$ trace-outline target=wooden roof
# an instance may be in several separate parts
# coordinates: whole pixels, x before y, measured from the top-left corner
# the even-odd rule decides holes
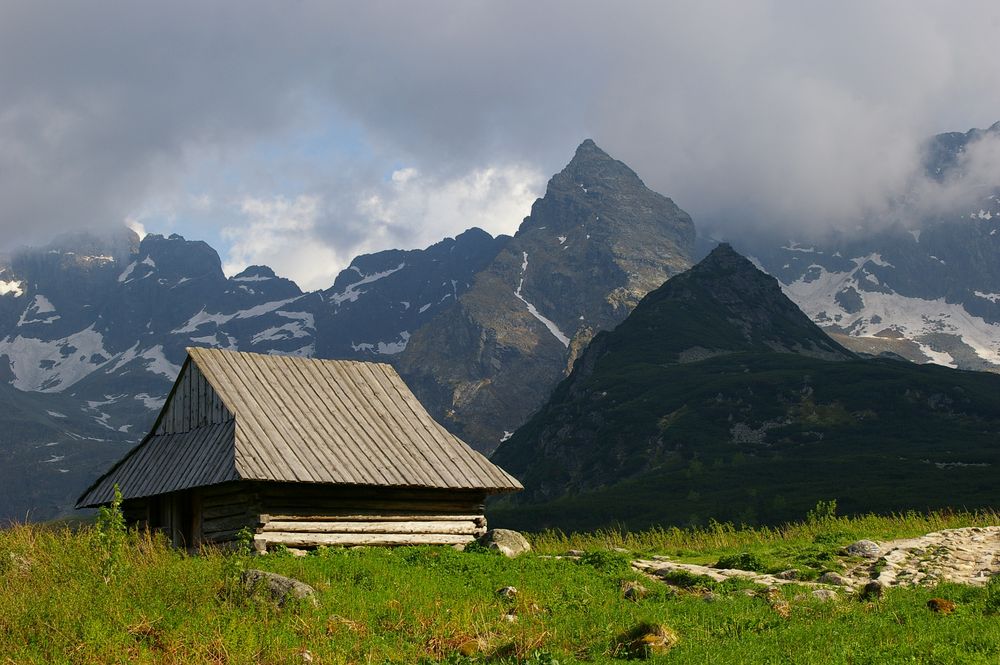
[[[474,489],[499,492],[520,490],[520,483],[434,421],[391,366],[379,363],[327,360],[224,351],[216,349],[188,348],[189,357],[150,435],[79,497],[78,508],[110,502],[115,483],[128,499],[235,480],[246,480],[451,489]],[[156,433],[165,414],[170,410],[183,375],[193,362],[234,419],[225,423],[203,425],[180,433]]]

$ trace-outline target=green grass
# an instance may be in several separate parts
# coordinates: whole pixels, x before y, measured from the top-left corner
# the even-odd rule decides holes
[[[767,529],[738,529],[722,524],[703,529],[666,529],[635,533],[611,531],[567,535],[551,532],[532,535],[536,553],[512,560],[484,553],[464,553],[445,548],[326,550],[308,557],[272,556],[246,558],[209,551],[193,557],[169,548],[162,539],[134,533],[119,541],[99,536],[95,528],[16,526],[0,532],[0,663],[298,663],[307,650],[315,663],[532,663],[621,662],[620,636],[642,622],[670,626],[681,642],[657,663],[776,663],[997,662],[1000,658],[1000,583],[981,590],[953,585],[891,591],[877,604],[848,599],[829,604],[795,598],[803,588],[783,589],[792,613],[785,619],[761,595],[747,596],[738,585],[710,585],[698,580],[676,580],[674,587],[640,577],[627,566],[629,556],[612,548],[647,554],[662,553],[713,564],[723,556],[749,553],[767,566],[784,566],[866,536],[877,539],[913,535],[940,528],[997,522],[995,514],[910,514],[892,517],[831,518]],[[319,608],[304,604],[283,608],[240,591],[234,581],[245,564],[289,575],[315,586],[319,593]],[[926,601],[936,595],[957,602],[957,612],[946,617],[927,610]],[[621,588],[626,580],[641,581],[651,592],[637,603],[623,598]],[[579,561],[538,556],[571,548],[587,551]],[[498,597],[496,590],[509,584],[520,590],[514,600]],[[713,603],[702,597],[711,586]],[[504,618],[513,609],[517,622]]]

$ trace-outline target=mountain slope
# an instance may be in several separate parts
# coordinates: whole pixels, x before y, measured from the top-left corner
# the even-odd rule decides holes
[[[306,293],[265,266],[252,266],[229,279],[223,274],[218,254],[206,243],[150,234],[141,240],[129,230],[106,238],[82,233],[60,238],[47,247],[19,251],[0,268],[0,386],[13,400],[0,419],[9,431],[27,431],[20,421],[45,413],[44,404],[62,416],[34,425],[27,436],[0,444],[8,463],[0,466],[0,487],[9,488],[0,499],[0,518],[22,518],[30,507],[36,519],[52,518],[71,505],[76,494],[110,463],[137,442],[151,424],[184,359],[186,347],[193,345],[310,356],[389,360],[406,346],[408,331],[420,327],[462,293],[509,238],[495,238],[477,228],[423,250],[393,251],[357,257],[328,291]],[[37,444],[59,446],[63,472],[53,473],[48,457],[34,453]]]
[[[404,377],[435,416],[480,450],[491,450],[509,432],[522,423],[543,401],[593,335],[620,322],[644,295],[668,277],[689,266],[695,233],[689,216],[667,198],[648,189],[629,167],[612,158],[589,140],[580,145],[568,166],[550,180],[544,197],[536,201],[518,231],[454,306],[414,334],[397,364]]]
[[[993,466],[1000,464],[1000,377],[885,360],[859,360],[830,340],[783,295],[777,283],[723,245],[690,271],[672,279],[644,299],[618,329],[598,335],[544,407],[493,454],[493,460],[522,480],[526,492],[498,507],[499,514],[526,527],[590,528],[620,523],[632,527],[705,522],[708,518],[773,522],[802,515],[819,500],[836,498],[845,511],[987,506],[996,501],[989,479]]]
[[[875,220],[868,223],[873,228],[795,242],[761,238],[739,238],[737,244],[784,284],[787,293],[811,318],[851,348],[866,353],[891,352],[917,362],[930,362],[963,369],[1000,371],[1000,231],[1000,178],[983,183],[981,174],[969,174],[971,155],[1000,147],[1000,122],[988,129],[938,135],[927,143],[924,169],[929,179],[943,187],[941,198],[954,201],[931,211],[906,212],[905,224],[895,220]]]

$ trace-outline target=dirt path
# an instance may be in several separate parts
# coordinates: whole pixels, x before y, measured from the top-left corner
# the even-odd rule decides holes
[[[635,560],[632,565],[635,569],[650,576],[661,577],[675,571],[681,571],[696,575],[703,575],[719,582],[735,577],[769,586],[793,583],[817,587],[841,587],[847,590],[859,589],[873,580],[878,580],[884,587],[906,585],[931,585],[939,581],[943,581],[982,586],[994,575],[1000,574],[1000,526],[951,529],[932,533],[915,538],[878,542],[878,552],[865,559],[843,557],[849,568],[843,573],[821,577],[821,582],[807,583],[781,577],[739,570],[717,569],[699,565],[673,562],[666,557],[654,557],[648,560]]]

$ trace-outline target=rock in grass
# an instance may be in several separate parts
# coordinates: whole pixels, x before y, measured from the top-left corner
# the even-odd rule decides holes
[[[850,586],[850,581],[840,574],[833,572],[826,572],[817,579],[818,583],[840,586]]]
[[[866,584],[860,592],[860,596],[862,600],[876,600],[882,598],[884,591],[884,585],[880,582],[876,580],[872,580]]]
[[[512,586],[505,586],[497,590],[497,595],[503,598],[509,599],[513,599],[517,596],[518,592],[517,588]]]
[[[679,642],[678,634],[666,625],[644,622],[619,637],[618,641],[619,649],[626,657],[644,659],[665,654]]]
[[[933,611],[944,615],[951,614],[956,608],[956,602],[942,598],[931,598],[927,603],[928,608]]]
[[[583,557],[586,553],[582,550],[575,549],[571,549],[566,552],[564,556],[569,557]]]
[[[280,606],[284,606],[289,600],[301,600],[318,607],[316,592],[314,588],[300,581],[271,572],[254,569],[250,569],[243,572],[241,576],[241,583],[248,594],[265,593]]]
[[[881,555],[881,550],[878,544],[870,540],[860,540],[848,545],[845,549],[845,553],[850,556],[854,556],[869,559],[876,559]]]
[[[795,580],[799,579],[800,571],[797,569],[789,569],[775,574],[776,578],[784,580]]]
[[[496,550],[508,557],[513,558],[527,552],[531,549],[530,545],[523,535],[516,531],[504,529],[492,529],[480,536],[477,542],[484,547],[489,549]]]
[[[626,581],[622,586],[623,597],[628,600],[636,602],[644,598],[648,595],[648,589],[643,585],[637,582],[631,581]]]
[[[837,600],[837,595],[834,591],[827,589],[818,589],[811,592],[811,596],[814,598],[824,602]]]

